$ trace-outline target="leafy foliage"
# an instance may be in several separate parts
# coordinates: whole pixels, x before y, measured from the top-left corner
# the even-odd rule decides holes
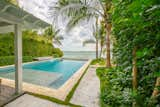
[[[112,11],[112,22],[113,28],[112,32],[113,48],[113,59],[116,66],[113,68],[108,69],[104,68],[97,68],[97,75],[99,76],[101,83],[101,101],[102,107],[121,107],[132,106],[134,102],[137,107],[154,107],[160,105],[160,92],[157,96],[155,100],[151,98],[155,86],[156,78],[160,77],[159,73],[160,71],[160,37],[160,26],[159,28],[160,22],[160,0],[113,0],[112,3],[113,4]],[[135,56],[133,56],[133,51],[136,47],[136,57],[137,61],[136,65],[138,69],[137,76],[138,86],[136,90],[133,90],[132,86],[132,82],[133,76],[132,77],[133,60]],[[156,87],[158,89],[160,87]]]
[[[54,48],[52,52],[52,55],[55,57],[62,57],[63,56],[63,52],[58,48]]]
[[[91,65],[98,65],[96,64],[101,65],[105,65],[105,59],[101,58],[96,59],[92,60]]]
[[[59,49],[58,48],[54,48],[50,41],[49,41],[42,35],[38,35],[36,31],[24,31],[23,34],[23,56],[28,56],[28,61],[31,61],[31,57],[34,58],[32,57],[49,56],[54,56],[59,57],[63,56],[63,52]],[[0,34],[0,57],[1,57],[5,56],[1,62],[1,65],[10,64],[14,64],[14,35],[13,33],[9,33],[7,34]],[[3,61],[5,60],[6,58],[6,61]]]
[[[150,102],[150,98],[152,94],[154,87],[156,78],[155,73],[160,72],[160,68],[159,66],[160,62],[159,57],[160,41],[159,37],[160,33],[160,27],[158,27],[160,23],[160,9],[158,5],[160,5],[160,4],[159,0],[145,0],[123,1],[113,0],[113,5],[114,7],[112,17],[113,30],[113,34],[112,38],[115,40],[114,43],[114,47],[113,52],[114,60],[118,67],[122,69],[126,72],[126,76],[131,75],[132,69],[132,62],[133,58],[132,56],[132,52],[135,47],[137,48],[136,56],[137,58],[137,62],[136,66],[138,67],[138,87],[137,91],[135,95],[140,96],[141,100],[141,101],[145,101],[144,104],[148,105]],[[139,101],[138,102],[137,97],[135,97],[137,104],[141,105]]]
[[[69,30],[76,26],[77,25],[82,22],[94,21],[96,19],[102,19],[104,21],[105,29],[107,33],[106,38],[106,56],[106,65],[107,67],[111,67],[111,63],[110,58],[111,58],[110,53],[110,34],[112,25],[111,24],[111,9],[112,5],[111,0],[59,0],[52,14],[52,15],[54,19],[58,19],[58,16],[61,15],[61,16],[69,19],[67,27],[67,30]],[[101,46],[102,44],[104,42],[101,42]],[[101,54],[102,52],[102,47],[101,49]],[[97,51],[97,47],[96,45],[96,49]],[[97,55],[97,52],[96,53]]]
[[[125,72],[123,72],[123,71],[119,69],[119,70],[116,68],[109,68],[111,69],[103,68],[98,68],[97,71],[97,75],[99,76],[101,84],[101,106],[104,107],[118,107],[116,106],[120,107],[123,106],[121,107],[131,106],[132,102],[132,90],[130,89],[131,85],[131,76],[126,76]]]
[[[9,65],[11,65],[15,63],[15,61],[14,56],[0,56],[0,66]],[[29,62],[33,61],[33,57],[31,56],[23,56],[23,62]]]
[[[61,42],[61,40],[65,39],[61,36],[59,36],[59,34],[60,30],[56,30],[52,28],[54,27],[51,26],[49,27],[45,30],[45,32],[44,36],[50,41],[54,44],[61,45],[62,45]]]
[[[18,6],[18,0],[5,0],[7,1],[17,6]]]

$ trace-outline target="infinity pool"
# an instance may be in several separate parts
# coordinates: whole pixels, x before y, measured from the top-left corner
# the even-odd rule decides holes
[[[62,86],[70,77],[84,65],[86,61],[70,60],[66,60],[54,59],[56,60],[51,60],[36,62],[29,63],[23,64],[23,81],[29,83],[44,86],[51,88],[56,88],[56,89]],[[0,68],[0,77],[2,77],[14,80],[15,78],[15,67],[13,66],[10,66],[6,67]]]

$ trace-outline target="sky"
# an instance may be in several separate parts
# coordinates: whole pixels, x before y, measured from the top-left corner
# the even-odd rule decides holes
[[[92,32],[92,28],[91,23],[93,23],[93,21],[91,22],[85,22],[80,25],[77,26],[73,28],[70,32],[66,32],[65,27],[66,27],[67,19],[66,21],[59,19],[57,26],[57,28],[61,30],[60,35],[61,35],[65,38],[64,39],[62,42],[62,46],[55,46],[60,48],[64,51],[95,51],[95,44],[89,44],[85,46],[83,46],[83,41],[90,39],[93,39]],[[49,12],[49,8],[54,6],[57,0],[19,0],[19,5],[25,10],[29,12],[35,16],[49,23],[52,23],[53,18],[50,17]]]

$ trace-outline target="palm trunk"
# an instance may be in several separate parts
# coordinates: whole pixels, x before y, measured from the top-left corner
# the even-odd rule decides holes
[[[138,48],[134,47],[132,55],[133,57],[132,66],[133,64],[132,71],[132,75],[133,79],[132,82],[133,90],[136,90],[137,88],[137,64],[136,66],[137,62],[136,53],[137,49]]]
[[[155,89],[154,89],[152,94],[152,98],[155,98],[160,92],[160,90],[159,90],[156,88],[160,86],[160,77],[157,77],[155,85]]]
[[[96,59],[98,59],[98,40],[96,38]]]
[[[107,22],[106,27],[107,34],[106,37],[106,52],[107,50],[106,55],[106,67],[109,67],[107,68],[111,67],[110,56],[110,40],[111,28],[111,24],[110,23],[108,24]]]
[[[100,52],[100,56],[99,56],[101,59],[102,55],[102,50],[103,46],[101,42]]]

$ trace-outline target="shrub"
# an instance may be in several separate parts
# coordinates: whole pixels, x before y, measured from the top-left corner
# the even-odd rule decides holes
[[[4,57],[0,57],[0,66],[9,65],[11,65],[15,63],[15,61],[14,56],[2,56]],[[33,57],[31,56],[23,56],[23,62],[29,62],[33,61]]]
[[[97,64],[101,65],[105,65],[105,59],[101,58],[96,59],[92,60],[91,65],[96,65]]]
[[[130,89],[131,85],[131,77],[120,70],[116,68],[109,68],[111,69],[105,68],[98,68],[96,71],[99,78],[100,78],[101,86],[101,97],[100,95],[101,102],[101,106],[104,107],[111,107],[124,106],[122,107],[127,106],[131,106],[132,102],[132,90]]]
[[[43,37],[36,35],[36,34],[35,32],[34,36],[31,34],[28,35],[32,35],[27,37],[28,33],[24,32],[23,35],[23,56],[32,56],[36,57],[39,56],[37,57],[44,56],[54,56],[55,53],[57,57],[59,57],[63,56],[63,52],[59,49],[58,48],[54,48],[52,44],[51,43],[46,41],[47,40]],[[7,34],[0,34],[0,56],[13,56],[14,54],[14,37],[13,33],[9,33]],[[46,42],[44,42],[45,40]]]
[[[52,52],[54,58],[55,57],[62,57],[63,56],[63,52],[58,48],[54,48]]]

